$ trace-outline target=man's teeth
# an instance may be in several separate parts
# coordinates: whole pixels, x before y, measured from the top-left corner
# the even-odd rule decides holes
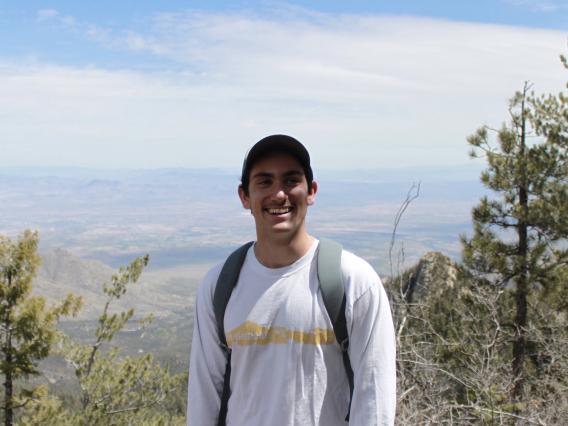
[[[284,208],[269,208],[268,211],[271,214],[280,215],[278,214],[283,214],[287,213],[291,211],[291,207],[288,207]]]

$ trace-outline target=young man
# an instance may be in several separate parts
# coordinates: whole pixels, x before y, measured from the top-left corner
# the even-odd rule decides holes
[[[396,398],[395,355],[394,333],[389,303],[379,278],[371,266],[360,258],[344,250],[340,255],[341,277],[345,293],[345,316],[349,340],[348,353],[353,375],[353,393],[349,410],[350,388],[341,350],[319,288],[317,265],[318,240],[308,233],[305,222],[308,207],[314,203],[318,187],[314,180],[308,152],[296,139],[283,135],[273,135],[263,139],[253,146],[245,159],[238,193],[244,208],[251,211],[256,227],[256,242],[249,248],[224,314],[225,336],[231,353],[230,388],[225,424],[240,426],[347,425],[368,426],[393,424]],[[221,346],[213,304],[215,289],[223,263],[208,272],[199,289],[196,302],[189,380],[188,426],[213,426],[218,424],[228,352]]]

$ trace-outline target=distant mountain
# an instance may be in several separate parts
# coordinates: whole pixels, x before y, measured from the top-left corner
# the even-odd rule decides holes
[[[0,234],[14,236],[28,228],[39,230],[42,250],[60,247],[115,267],[124,264],[134,256],[149,253],[153,256],[149,267],[153,270],[219,262],[235,248],[254,237],[254,223],[250,214],[244,210],[237,196],[238,171],[174,169],[139,170],[27,169],[0,169]],[[308,215],[308,227],[315,236],[338,240],[347,249],[365,258],[382,273],[388,270],[388,253],[394,218],[412,183],[421,180],[420,195],[407,210],[397,230],[398,241],[404,242],[406,259],[413,262],[427,251],[441,251],[457,258],[460,250],[458,236],[470,230],[471,207],[484,192],[474,169],[452,167],[432,170],[406,169],[385,169],[373,171],[320,171],[317,177],[319,186],[317,198]]]
[[[42,261],[38,274],[38,278],[51,282],[63,284],[72,288],[81,289],[98,292],[100,287],[101,283],[109,280],[113,272],[112,268],[98,261],[92,260],[85,260],[73,255],[69,251],[59,248],[45,252],[41,255]]]
[[[51,302],[60,300],[70,292],[83,297],[84,305],[78,319],[85,320],[95,319],[102,311],[106,298],[103,292],[103,284],[110,282],[114,269],[98,261],[82,259],[63,249],[54,249],[41,253],[42,263],[33,284],[34,293],[45,296]],[[170,317],[177,314],[185,315],[193,309],[195,288],[203,272],[198,268],[191,268],[181,269],[174,269],[149,272],[144,272],[139,282],[131,286],[126,295],[112,307],[116,310],[135,308],[137,316],[152,313],[158,317]]]

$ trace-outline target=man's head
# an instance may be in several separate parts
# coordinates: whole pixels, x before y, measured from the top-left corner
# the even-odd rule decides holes
[[[288,243],[293,240],[300,241],[306,245],[311,241],[306,229],[305,222],[308,206],[313,205],[318,187],[317,182],[313,178],[309,155],[305,147],[294,138],[283,135],[274,135],[263,139],[255,144],[246,156],[243,166],[242,175],[242,183],[238,189],[238,194],[244,208],[250,210],[254,218],[257,232],[257,241],[262,241],[269,244],[277,241]]]
[[[285,135],[272,135],[264,138],[257,142],[248,152],[243,163],[241,178],[241,188],[247,196],[249,192],[250,173],[254,165],[260,160],[266,157],[276,154],[286,154],[291,156],[296,159],[301,166],[304,172],[308,186],[308,191],[311,191],[313,178],[313,174],[310,163],[310,157],[308,151],[299,141],[292,137]]]

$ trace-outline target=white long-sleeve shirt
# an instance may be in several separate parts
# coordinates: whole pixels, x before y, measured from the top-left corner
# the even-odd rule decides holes
[[[228,345],[232,348],[231,395],[228,406],[227,426],[304,426],[309,425],[344,426],[349,400],[349,388],[341,353],[319,289],[315,255],[317,247],[316,241],[307,254],[291,265],[274,269],[265,267],[257,260],[252,247],[247,254],[236,286],[228,303],[225,318],[225,328]],[[344,250],[340,259],[346,295],[346,319],[350,342],[348,353],[354,373],[354,389],[349,425],[363,426],[390,425],[394,423],[396,397],[395,342],[390,306],[379,277],[367,262]],[[190,364],[188,407],[188,426],[216,426],[226,363],[225,353],[220,347],[213,306],[213,294],[222,263],[209,271],[198,290]]]

